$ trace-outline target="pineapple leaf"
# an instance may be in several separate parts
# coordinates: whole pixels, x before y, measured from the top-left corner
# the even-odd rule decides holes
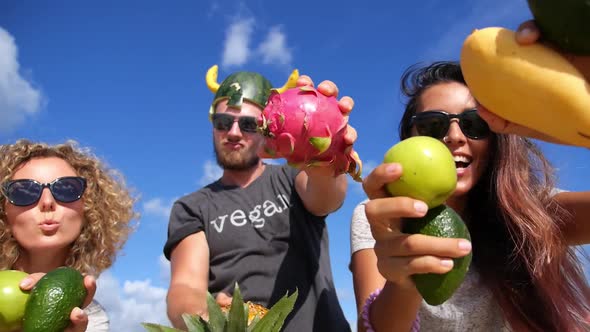
[[[225,315],[222,311],[219,305],[210,293],[208,293],[207,296],[208,313],[209,315],[207,327],[210,332],[221,332],[225,331],[227,320]]]
[[[286,295],[277,302],[269,311],[255,326],[252,330],[252,332],[279,332],[283,325],[286,318],[293,309],[296,300],[298,295],[298,289],[290,296]]]
[[[231,306],[228,317],[228,325],[226,331],[229,332],[244,332],[247,326],[248,312],[248,307],[244,304],[243,300],[238,284],[236,283],[233,294]]]
[[[255,327],[261,319],[258,314],[252,319],[251,323],[247,326],[246,332],[252,332]]]
[[[182,330],[177,329],[165,326],[152,323],[145,323],[145,322],[140,324],[149,332],[182,332]]]
[[[200,316],[196,315],[185,314],[181,314],[185,324],[190,332],[211,332],[207,326],[206,322],[205,322]]]

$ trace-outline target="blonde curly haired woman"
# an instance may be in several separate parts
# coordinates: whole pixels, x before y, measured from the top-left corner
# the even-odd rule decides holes
[[[87,331],[108,331],[109,324],[106,312],[93,298],[96,288],[95,277],[113,264],[117,253],[126,241],[132,229],[132,221],[137,216],[133,209],[134,199],[126,187],[122,177],[117,171],[110,169],[87,149],[79,148],[75,141],[68,141],[62,144],[52,145],[22,140],[15,143],[0,146],[0,183],[2,190],[0,197],[0,270],[11,269],[20,270],[31,274],[20,283],[23,290],[31,289],[43,274],[61,266],[68,266],[76,269],[85,275],[85,283],[89,294],[85,302],[85,311],[75,307],[70,316],[71,323],[66,332]]]

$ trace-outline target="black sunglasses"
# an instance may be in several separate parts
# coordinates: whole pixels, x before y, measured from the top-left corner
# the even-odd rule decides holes
[[[73,202],[81,198],[86,188],[86,181],[83,177],[70,176],[68,177],[61,177],[56,179],[50,183],[41,183],[31,179],[19,179],[6,182],[2,187],[2,192],[11,204],[18,206],[27,206],[36,203],[40,198],[44,188],[48,188],[56,201],[67,203]]]
[[[257,132],[258,125],[256,117],[250,116],[236,116],[226,113],[214,113],[212,119],[214,128],[218,130],[226,131],[230,130],[233,125],[237,120],[240,131],[244,132],[253,133]]]
[[[445,137],[450,127],[451,119],[458,119],[460,129],[466,137],[477,140],[485,138],[491,133],[488,125],[478,114],[476,109],[472,109],[459,114],[451,114],[441,111],[427,111],[418,113],[411,118],[410,122],[410,126],[415,126],[419,135],[434,137],[434,138],[441,139]]]

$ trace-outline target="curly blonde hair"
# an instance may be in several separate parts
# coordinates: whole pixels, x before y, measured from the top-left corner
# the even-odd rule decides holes
[[[83,273],[97,275],[114,263],[117,253],[123,246],[134,227],[132,221],[139,216],[134,210],[135,199],[125,184],[123,177],[118,171],[109,168],[95,156],[87,148],[83,149],[79,147],[77,142],[70,140],[62,144],[51,145],[23,140],[19,140],[14,144],[0,145],[0,184],[10,180],[14,174],[23,164],[32,159],[54,157],[60,158],[67,162],[78,174],[87,180],[87,187],[84,193],[84,214],[85,222],[82,228],[81,233],[71,247],[70,252],[65,264],[78,270]],[[0,264],[0,270],[13,268],[18,259],[22,249],[12,235],[7,221],[5,207],[8,203],[4,195],[0,195]]]

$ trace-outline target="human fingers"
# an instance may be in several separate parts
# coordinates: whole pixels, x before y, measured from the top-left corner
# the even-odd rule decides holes
[[[384,186],[388,183],[395,181],[399,179],[402,173],[402,166],[398,163],[383,163],[376,167],[363,181],[363,189],[367,195],[371,199],[384,197],[391,196],[385,191]]]
[[[90,275],[85,275],[83,280],[84,284],[85,287],[87,291],[87,295],[83,303],[83,309],[91,303],[96,292],[96,280],[94,276]]]
[[[355,128],[349,125],[347,125],[347,128],[344,137],[344,141],[347,145],[351,145],[354,144],[354,143],[358,137],[358,136],[357,132]]]
[[[410,275],[417,274],[434,273],[441,274],[449,272],[453,267],[453,260],[446,258],[442,259],[438,257],[425,255],[426,256],[396,257],[389,257],[377,256],[377,266],[380,273],[388,280],[395,283],[402,284],[407,280]]]
[[[339,107],[344,116],[348,116],[354,106],[354,101],[351,97],[347,96],[343,96],[338,102]]]
[[[402,234],[398,236],[392,237],[386,241],[381,241],[375,244],[374,250],[378,256],[392,256],[399,257],[422,256],[432,256],[450,258],[457,258],[465,256],[471,252],[471,243],[469,240],[460,238],[443,238],[419,234]],[[404,222],[412,222],[412,219],[405,219]]]
[[[27,276],[27,277],[23,278],[19,284],[20,288],[25,291],[31,290],[34,286],[45,274],[46,273],[32,273]]]
[[[338,88],[334,82],[328,80],[324,80],[326,81],[323,81],[318,85],[317,90],[321,93],[326,96],[332,96],[337,97],[338,95]]]
[[[524,21],[517,29],[515,35],[517,43],[524,45],[529,45],[534,43],[538,41],[540,37],[540,32],[534,21],[535,20]]]
[[[302,75],[297,79],[296,86],[300,87],[303,86],[314,86],[313,80],[307,75]]]
[[[71,321],[70,325],[66,328],[64,332],[82,332],[86,331],[88,323],[88,317],[86,313],[81,309],[79,307],[75,307],[72,311],[70,315],[70,321]]]
[[[232,301],[232,297],[223,292],[221,292],[217,294],[216,298],[216,302],[221,306],[226,306],[230,305]]]
[[[428,206],[424,202],[407,197],[398,197],[389,197],[372,199],[365,204],[365,213],[369,224],[381,226],[375,230],[376,232],[390,230],[395,233],[401,233],[401,222],[402,218],[417,218],[422,217],[428,212]],[[387,234],[382,234],[372,234],[377,240],[390,235]]]

